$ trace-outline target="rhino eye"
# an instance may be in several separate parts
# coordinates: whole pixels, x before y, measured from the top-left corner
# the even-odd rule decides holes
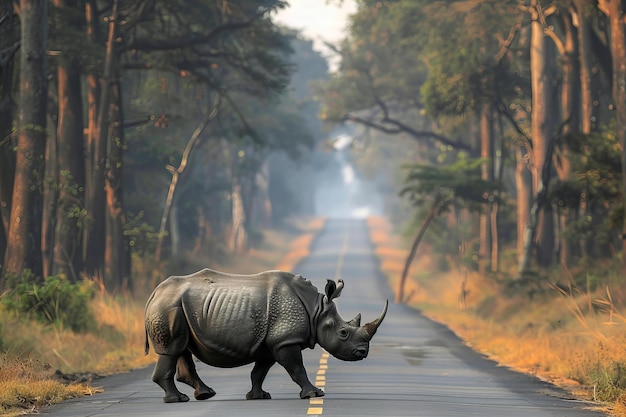
[[[341,328],[339,331],[339,338],[344,340],[348,338],[350,333],[349,332],[346,328]]]

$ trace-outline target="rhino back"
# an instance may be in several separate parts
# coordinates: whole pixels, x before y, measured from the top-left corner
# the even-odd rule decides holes
[[[309,281],[287,272],[269,271],[253,275],[236,275],[206,269],[187,276],[169,278],[159,285],[148,302],[147,314],[149,309],[158,310],[182,307],[188,324],[192,350],[204,362],[217,366],[235,366],[253,361],[260,349],[270,350],[288,344],[297,344],[303,348],[315,346],[314,331],[312,327],[321,295]]]
[[[267,332],[267,288],[259,283],[235,278],[227,280],[212,280],[188,286],[182,296],[182,305],[190,327],[192,337],[200,350],[244,359],[254,354],[265,339]]]

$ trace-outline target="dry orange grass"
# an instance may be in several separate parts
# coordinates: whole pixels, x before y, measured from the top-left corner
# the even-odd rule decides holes
[[[95,371],[108,374],[126,371],[130,369],[146,366],[156,360],[156,356],[152,353],[148,355],[144,355],[145,332],[144,327],[144,301],[137,301],[128,297],[120,298],[114,298],[105,293],[101,293],[92,301],[92,310],[98,319],[100,330],[109,332],[115,343],[108,343],[106,347],[92,367]]]
[[[79,396],[92,394],[97,391],[84,384],[78,384],[66,385],[52,378],[52,372],[49,364],[45,363],[42,359],[31,356],[17,355],[10,352],[0,356],[0,415],[8,417],[34,413],[41,407]]]
[[[144,355],[144,300],[135,300],[128,296],[114,297],[101,290],[91,302],[90,307],[97,321],[98,331],[80,334],[67,330],[47,326],[34,322],[26,322],[0,309],[0,338],[6,346],[10,346],[13,353],[0,356],[0,416],[6,417],[36,412],[43,406],[81,395],[89,395],[99,390],[86,384],[65,385],[51,377],[57,368],[65,373],[95,372],[99,374],[117,373],[148,365],[156,360],[154,353]],[[316,218],[295,226],[306,233],[289,243],[286,233],[267,231],[264,235],[264,246],[251,252],[243,262],[231,267],[234,271],[243,273],[271,268],[291,270],[297,262],[307,255],[314,236],[325,224],[325,218]]]

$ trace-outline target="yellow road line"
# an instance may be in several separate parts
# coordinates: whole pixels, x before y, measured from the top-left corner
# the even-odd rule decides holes
[[[315,386],[320,389],[325,388],[325,382],[326,378],[325,375],[327,368],[327,363],[329,356],[328,352],[324,351],[321,356],[319,363],[319,368],[316,375]],[[323,405],[324,401],[323,397],[318,397],[314,398],[309,398],[309,406],[307,410],[307,415],[322,415],[323,411]]]
[[[326,380],[326,372],[328,368],[328,360],[329,356],[328,352],[324,351],[321,356],[319,363],[319,367],[316,375],[315,386],[320,389],[325,388]],[[343,266],[344,258],[348,248],[349,236],[347,229],[344,231],[342,247],[340,251],[335,274],[335,281],[340,277]],[[309,399],[309,406],[307,410],[307,415],[315,416],[319,416],[323,414],[323,407],[324,401],[323,397]]]

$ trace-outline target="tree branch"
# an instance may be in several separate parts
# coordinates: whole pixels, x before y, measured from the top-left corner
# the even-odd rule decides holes
[[[260,13],[253,18],[249,20],[241,22],[232,22],[221,25],[215,28],[206,34],[199,34],[195,33],[186,36],[170,37],[163,39],[150,37],[150,38],[133,39],[126,44],[122,49],[124,51],[133,50],[146,51],[163,50],[182,49],[191,46],[207,43],[222,33],[228,31],[233,31],[242,29],[248,27],[264,14]]]
[[[351,114],[347,114],[344,119],[370,127],[388,134],[394,134],[405,133],[414,138],[415,139],[423,139],[425,138],[437,140],[456,149],[466,150],[471,153],[472,149],[467,145],[431,131],[427,131],[417,130],[397,120],[386,117],[382,119],[380,123]],[[392,125],[396,127],[390,127],[385,125]]]
[[[157,245],[155,253],[155,259],[157,263],[160,261],[163,241],[168,218],[174,195],[175,190],[181,175],[184,171],[188,163],[191,152],[200,138],[200,136],[209,123],[217,116],[221,101],[221,96],[218,92],[213,107],[207,116],[194,131],[185,148],[178,169],[168,164],[165,168],[172,174],[172,178],[164,206],[159,229]]]
[[[501,100],[497,104],[498,112],[506,118],[511,124],[518,133],[523,137],[525,141],[529,146],[530,149],[532,149],[532,140],[530,136],[521,128],[517,122],[509,112],[507,108]]]
[[[509,49],[517,34],[521,30],[523,22],[523,16],[519,16],[517,21],[515,25],[511,27],[508,36],[506,40],[501,40],[501,46],[500,51],[496,54],[495,59],[497,63],[504,57],[506,53]]]

